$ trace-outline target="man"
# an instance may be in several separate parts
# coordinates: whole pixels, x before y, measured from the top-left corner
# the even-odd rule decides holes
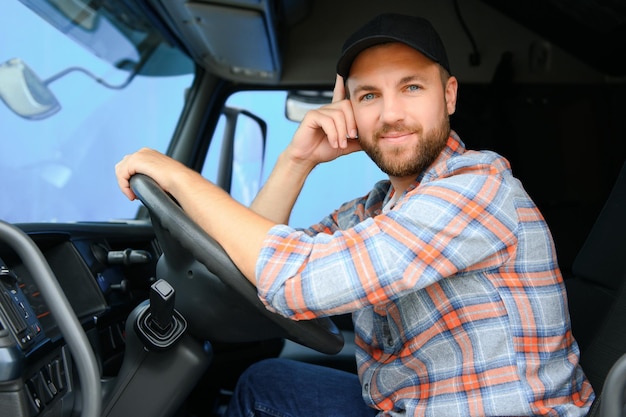
[[[339,60],[333,103],[308,113],[250,209],[243,207],[197,173],[160,154],[145,149],[122,160],[116,167],[120,187],[129,198],[135,198],[127,180],[137,171],[149,175],[175,197],[192,219],[218,240],[247,278],[254,284],[267,307],[295,320],[353,312],[359,376],[283,360],[269,360],[254,365],[241,377],[227,413],[233,416],[401,416],[458,416],[585,415],[595,396],[578,363],[579,351],[571,333],[564,288],[551,237],[541,214],[512,174],[508,162],[496,153],[467,151],[458,135],[450,129],[449,115],[455,112],[457,80],[451,73],[444,46],[430,23],[420,18],[385,13],[369,22],[348,39]],[[362,148],[389,177],[364,197],[347,203],[319,224],[301,232],[285,225],[306,177],[316,165]]]

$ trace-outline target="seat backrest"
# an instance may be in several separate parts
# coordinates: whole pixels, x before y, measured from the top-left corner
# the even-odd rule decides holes
[[[575,276],[592,281],[607,288],[618,289],[621,285],[621,280],[614,277],[621,277],[626,270],[625,254],[626,242],[626,162],[625,162],[609,196],[592,229],[572,265],[572,269]]]
[[[626,161],[621,170],[605,204],[577,256],[572,266],[573,278],[566,280],[573,331],[583,353],[595,338],[601,324],[609,314],[610,309],[615,303],[620,290],[626,276]]]
[[[566,280],[573,332],[581,348],[581,364],[598,397],[602,393],[606,378],[611,368],[626,352],[626,161],[613,188],[591,231],[572,265],[573,277]]]

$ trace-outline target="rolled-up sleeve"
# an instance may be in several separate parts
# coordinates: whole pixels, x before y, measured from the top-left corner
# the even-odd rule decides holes
[[[517,220],[513,204],[508,210],[499,205],[496,211],[488,202],[477,199],[489,187],[495,193],[507,193],[508,188],[492,178],[467,176],[470,182],[439,181],[436,186],[424,186],[414,191],[393,211],[365,219],[344,230],[335,230],[330,233],[311,234],[282,225],[276,226],[270,230],[258,260],[256,273],[259,296],[270,309],[293,319],[308,319],[318,316],[342,314],[395,299],[410,291],[425,287],[443,278],[479,268],[488,269],[502,264],[509,255],[509,249],[514,246]]]

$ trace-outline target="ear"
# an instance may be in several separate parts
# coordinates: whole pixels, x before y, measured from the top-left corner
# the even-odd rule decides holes
[[[450,115],[454,113],[456,108],[458,82],[455,76],[450,76],[447,80],[445,85],[445,89],[444,91],[448,113]]]

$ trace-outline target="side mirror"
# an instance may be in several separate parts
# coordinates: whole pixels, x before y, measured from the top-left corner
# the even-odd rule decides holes
[[[29,119],[42,119],[50,116],[59,111],[61,107],[55,96],[43,81],[19,58],[14,58],[0,65],[0,97],[11,110],[20,116]]]
[[[48,87],[49,84],[73,72],[80,72],[107,88],[112,89],[123,89],[127,87],[146,63],[152,53],[147,53],[138,64],[134,64],[130,61],[126,63],[132,66],[126,80],[116,86],[93,74],[85,68],[75,66],[66,68],[43,82],[31,68],[19,58],[14,58],[0,65],[0,97],[10,109],[20,116],[29,119],[41,119],[49,117],[60,110],[61,106],[52,92]]]
[[[263,165],[266,142],[267,125],[261,118],[245,110],[227,107],[223,111],[226,120],[217,176],[217,184],[230,194],[235,199],[245,205],[249,205],[260,189],[263,171]]]

